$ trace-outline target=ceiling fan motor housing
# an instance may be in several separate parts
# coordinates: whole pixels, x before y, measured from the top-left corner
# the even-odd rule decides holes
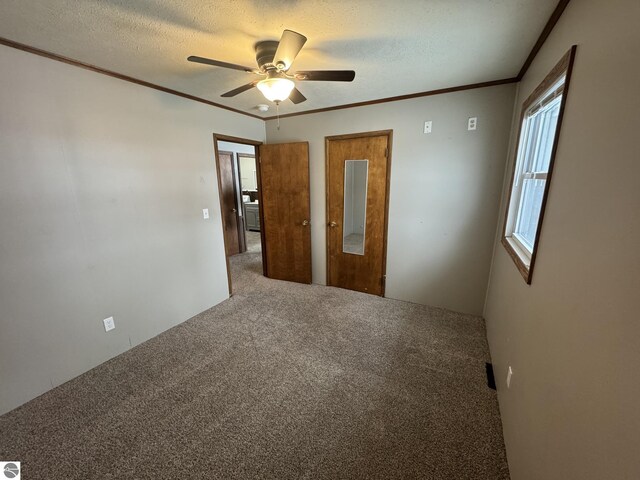
[[[270,67],[274,67],[273,62],[274,57],[279,44],[279,41],[263,41],[256,43],[255,47],[256,53],[256,61],[262,71],[266,70]]]

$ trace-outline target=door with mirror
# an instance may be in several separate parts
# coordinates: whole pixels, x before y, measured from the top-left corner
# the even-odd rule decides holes
[[[334,286],[384,296],[389,183],[391,131],[385,131],[326,138],[327,214],[327,285]]]

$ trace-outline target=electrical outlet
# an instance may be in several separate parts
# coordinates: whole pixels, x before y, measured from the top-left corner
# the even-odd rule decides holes
[[[432,121],[425,121],[424,126],[424,133],[427,134],[431,133],[432,129]]]
[[[506,380],[507,388],[510,388],[510,385],[513,372],[511,366],[509,366]]]
[[[476,130],[477,126],[477,117],[470,117],[468,120],[468,129],[469,131],[474,130]]]
[[[205,219],[209,219],[209,212],[207,208],[206,208],[202,210],[203,214],[203,218]]]
[[[105,330],[105,332],[109,332],[111,330],[115,329],[115,324],[113,316],[108,318],[104,319],[103,322]]]

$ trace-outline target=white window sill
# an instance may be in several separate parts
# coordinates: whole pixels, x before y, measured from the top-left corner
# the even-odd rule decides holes
[[[514,237],[508,236],[510,237],[505,237],[505,239],[511,248],[519,258],[526,268],[529,269],[531,261],[531,254],[521,246],[520,242],[513,238]]]

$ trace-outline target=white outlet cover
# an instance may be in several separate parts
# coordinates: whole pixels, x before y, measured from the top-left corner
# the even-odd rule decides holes
[[[513,372],[511,366],[509,366],[506,380],[507,388],[510,388],[510,385]]]
[[[209,213],[208,208],[206,208],[202,210],[203,214],[203,218],[205,219],[209,219]]]
[[[103,320],[105,331],[105,332],[109,332],[111,330],[115,329],[115,324],[114,319],[113,317],[109,317]]]
[[[476,130],[477,126],[477,117],[470,117],[468,120],[468,129],[469,131],[474,130]]]
[[[425,121],[424,126],[424,133],[426,134],[431,133],[432,129],[432,121]]]

